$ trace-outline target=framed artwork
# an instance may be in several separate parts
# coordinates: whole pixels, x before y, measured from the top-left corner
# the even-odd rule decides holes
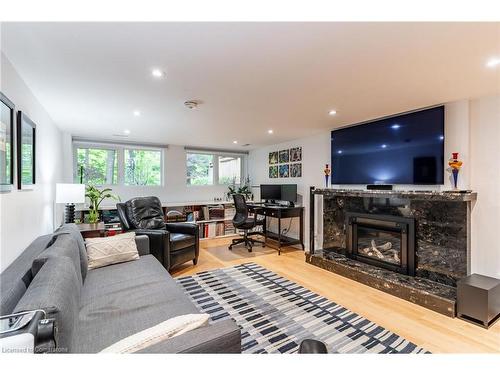
[[[270,166],[269,169],[269,178],[278,178],[278,166]]]
[[[35,174],[36,166],[36,161],[35,157],[36,153],[36,125],[31,119],[22,112],[18,110],[17,117],[17,175],[18,189],[28,189],[35,184],[36,178]]]
[[[279,151],[279,163],[288,163],[289,161],[289,150],[287,149],[288,150],[283,150]]]
[[[288,164],[284,164],[279,166],[279,177],[281,178],[285,178],[289,177],[289,166]]]
[[[297,147],[295,148],[291,148],[290,151],[290,162],[298,162],[302,161],[302,149],[301,147]]]
[[[298,178],[302,177],[302,163],[293,163],[295,164],[290,164],[290,177],[295,178],[293,177]]]
[[[269,155],[269,164],[277,164],[278,162],[278,152],[276,151],[274,152],[270,152]]]
[[[13,103],[4,95],[0,92],[0,191],[10,190],[10,186],[14,184],[14,165],[13,161],[14,155],[14,124],[15,108]]]

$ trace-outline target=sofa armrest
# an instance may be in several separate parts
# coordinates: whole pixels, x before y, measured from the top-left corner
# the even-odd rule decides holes
[[[150,254],[150,244],[149,237],[145,235],[136,235],[135,240],[137,247],[139,255],[142,256]]]
[[[241,330],[233,320],[229,319],[217,322],[205,327],[201,327],[183,334],[166,340],[139,351],[138,353],[241,353]]]
[[[178,223],[166,223],[166,228],[169,232],[176,233],[186,234],[191,235],[198,236],[199,232],[199,228],[197,224],[180,222]]]

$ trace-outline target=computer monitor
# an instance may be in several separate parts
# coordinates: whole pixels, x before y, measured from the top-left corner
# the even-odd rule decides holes
[[[297,201],[297,185],[295,184],[282,184],[281,187],[281,196],[280,200],[289,202],[293,202],[292,203]]]
[[[260,185],[260,194],[261,200],[270,200],[272,201],[277,200],[281,200],[281,185],[275,184],[276,185],[267,184],[264,184]]]

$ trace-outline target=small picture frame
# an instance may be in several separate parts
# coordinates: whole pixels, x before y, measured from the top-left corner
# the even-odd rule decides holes
[[[278,166],[276,165],[274,166],[270,166],[269,169],[269,178],[278,178]]]
[[[32,188],[36,181],[36,124],[26,115],[22,112],[18,110],[17,117],[17,177],[18,189],[23,190]]]
[[[301,178],[302,176],[302,163],[292,163],[294,164],[290,164],[290,177],[295,178]]]
[[[14,135],[15,113],[15,106],[4,94],[0,92],[0,191],[10,191],[12,186],[14,183]]]
[[[280,150],[279,153],[279,163],[288,163],[289,161],[289,149],[285,149],[287,150]]]
[[[290,149],[290,162],[298,162],[302,161],[302,147],[296,147]]]
[[[276,151],[272,152],[269,152],[269,164],[273,165],[274,164],[278,164],[278,152]]]
[[[284,164],[279,166],[279,177],[282,178],[288,178],[289,176],[289,166],[288,164]]]

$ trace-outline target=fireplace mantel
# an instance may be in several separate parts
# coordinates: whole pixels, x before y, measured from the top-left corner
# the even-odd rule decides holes
[[[313,193],[325,196],[349,197],[398,198],[403,199],[405,198],[417,200],[451,201],[465,202],[469,201],[473,201],[477,199],[477,193],[470,191],[465,192],[457,191],[441,191],[407,190],[365,190],[322,188],[313,190]]]

